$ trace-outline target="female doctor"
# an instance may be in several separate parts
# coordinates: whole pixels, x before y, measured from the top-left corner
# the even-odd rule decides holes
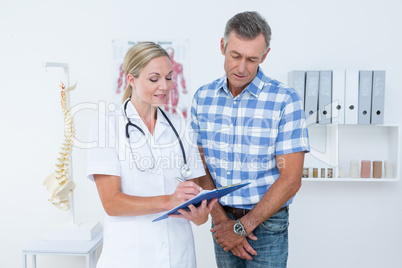
[[[157,217],[198,194],[202,189],[191,180],[206,175],[196,146],[190,146],[189,134],[179,116],[164,112],[158,106],[164,105],[172,85],[172,66],[169,56],[163,48],[153,42],[140,42],[132,47],[127,53],[124,59],[124,70],[128,83],[123,100],[123,105],[114,112],[100,117],[91,132],[92,140],[98,140],[98,146],[88,151],[87,176],[95,181],[102,204],[106,213],[104,225],[104,244],[97,268],[159,267],[196,267],[194,244],[190,221],[197,225],[205,223],[216,199],[207,204],[205,199],[198,208],[190,205],[188,211],[180,209],[180,214],[160,221],[152,222]],[[105,135],[103,143],[101,135]]]

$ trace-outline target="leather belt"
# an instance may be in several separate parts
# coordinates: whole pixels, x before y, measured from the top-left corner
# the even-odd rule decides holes
[[[232,208],[234,207],[226,206],[222,206],[225,212],[232,215],[237,219],[238,219],[242,217],[247,214],[247,213],[251,211],[247,209]],[[278,212],[282,211],[288,208],[288,206],[285,206],[278,210]]]

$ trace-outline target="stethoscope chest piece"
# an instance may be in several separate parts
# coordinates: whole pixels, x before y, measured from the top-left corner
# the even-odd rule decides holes
[[[191,176],[192,175],[192,171],[190,167],[186,164],[184,164],[181,168],[181,174],[183,177],[187,177],[186,178]]]

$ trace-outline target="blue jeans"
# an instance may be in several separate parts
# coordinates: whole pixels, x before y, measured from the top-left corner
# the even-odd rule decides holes
[[[256,228],[252,233],[257,236],[258,240],[254,241],[247,238],[247,240],[253,249],[257,251],[256,257],[250,254],[254,259],[251,261],[246,260],[232,254],[231,251],[225,252],[221,246],[214,240],[215,256],[218,268],[287,268],[288,250],[288,236],[289,212],[287,208],[275,214]],[[227,215],[232,219],[234,219],[233,215],[229,214]],[[213,222],[211,227],[214,227]]]

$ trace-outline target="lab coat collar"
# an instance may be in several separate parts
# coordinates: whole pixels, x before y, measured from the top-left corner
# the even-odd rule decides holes
[[[156,141],[161,137],[165,130],[171,126],[163,115],[159,108],[157,110],[157,120],[154,132],[154,137]],[[168,116],[169,116],[166,112],[164,113]],[[162,106],[161,109],[163,109]]]
[[[155,128],[153,137],[154,136],[155,140],[159,140],[158,139],[170,125],[166,119],[158,108],[157,111],[157,119]],[[145,125],[139,115],[136,109],[133,104],[130,101],[127,105],[127,109],[126,112],[127,116],[132,122],[137,124],[141,124],[141,127],[144,127]]]
[[[139,122],[141,121],[141,119],[136,109],[133,104],[132,104],[130,100],[129,103],[127,105],[126,114],[129,119],[133,121],[133,120]],[[124,105],[123,108],[124,110]],[[124,114],[124,111],[123,112]]]

